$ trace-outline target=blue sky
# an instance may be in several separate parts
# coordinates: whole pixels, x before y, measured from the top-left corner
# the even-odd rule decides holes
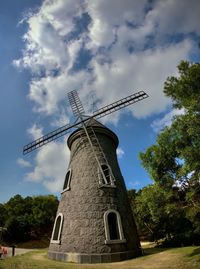
[[[170,100],[163,95],[163,83],[168,76],[177,74],[176,67],[181,60],[199,61],[199,51],[198,47],[200,32],[199,24],[200,4],[199,0],[168,0],[164,1],[104,0],[100,1],[76,0],[55,0],[51,1],[27,0],[1,0],[0,5],[0,82],[1,86],[0,111],[1,132],[0,193],[0,202],[6,202],[9,198],[18,193],[24,196],[54,193],[58,194],[61,189],[66,171],[69,158],[69,152],[66,145],[66,137],[49,144],[37,151],[26,156],[22,156],[22,149],[25,144],[54,129],[74,120],[67,99],[67,92],[76,89],[79,94],[87,113],[91,113],[94,105],[99,108],[140,90],[145,90],[150,97],[119,112],[103,118],[103,123],[110,128],[118,135],[120,142],[118,153],[119,162],[127,187],[139,189],[152,182],[138,160],[138,153],[144,150],[155,142],[157,132],[164,126],[170,124],[172,116],[183,112],[172,109]]]

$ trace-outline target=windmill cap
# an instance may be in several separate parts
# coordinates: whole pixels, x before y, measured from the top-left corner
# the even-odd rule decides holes
[[[90,118],[85,124],[86,127],[90,127],[91,126],[95,132],[95,133],[99,133],[107,136],[112,139],[117,149],[119,142],[117,135],[115,133],[105,126],[98,121],[93,118]],[[68,137],[67,144],[70,150],[72,144],[76,139],[80,137],[80,131],[83,132],[83,128],[81,127],[76,130]]]

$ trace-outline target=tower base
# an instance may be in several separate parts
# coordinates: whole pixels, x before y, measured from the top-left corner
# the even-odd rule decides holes
[[[89,264],[94,263],[104,263],[117,262],[133,258],[141,255],[141,250],[140,252],[132,251],[121,252],[96,254],[96,253],[89,254],[83,253],[67,253],[51,251],[48,251],[48,256],[50,259],[57,260],[65,262],[85,263]]]

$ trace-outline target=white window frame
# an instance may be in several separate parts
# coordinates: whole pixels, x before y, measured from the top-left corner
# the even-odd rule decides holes
[[[121,218],[119,212],[113,209],[111,209],[107,210],[104,214],[104,219],[105,235],[105,244],[111,244],[122,243],[126,243],[126,240],[124,236],[123,229],[121,221]],[[109,213],[115,213],[117,218],[117,222],[119,233],[119,239],[111,240],[110,238],[110,234],[108,221],[108,217]]]
[[[59,213],[56,217],[54,224],[52,235],[51,239],[51,243],[53,243],[60,244],[61,240],[60,240],[63,223],[63,220],[64,218],[62,213]],[[58,217],[61,217],[60,228],[59,226],[58,236],[57,240],[55,240],[53,239],[55,230]]]
[[[69,191],[70,190],[70,186],[72,174],[72,172],[71,168],[69,169],[68,170],[66,174],[67,175],[69,171],[69,176],[67,186],[66,188],[62,190],[61,194],[66,191]],[[65,179],[66,181],[66,177],[65,175]],[[64,183],[65,185],[65,180]],[[64,188],[64,185],[63,186]]]
[[[105,163],[100,163],[102,169],[103,164],[104,165],[106,165],[108,167],[110,179],[110,183],[108,183],[104,182],[104,178],[105,174],[104,177],[101,172],[99,167],[98,169],[99,185],[105,187],[116,187],[113,178],[114,180],[114,177],[112,171],[112,170],[109,164]],[[103,180],[102,178],[103,177]]]

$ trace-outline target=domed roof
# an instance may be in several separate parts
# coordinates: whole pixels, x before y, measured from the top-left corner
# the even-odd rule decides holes
[[[90,118],[89,120],[84,123],[86,127],[93,127],[94,131],[98,133],[102,133],[108,136],[113,139],[116,146],[117,147],[119,143],[118,138],[115,133],[98,121],[93,118]],[[68,138],[67,143],[70,150],[72,143],[75,139],[79,137],[80,130],[82,133],[83,131],[83,127],[81,127],[74,131]]]
[[[90,118],[85,124],[86,128],[87,126],[98,127],[107,128],[108,130],[108,128],[98,121],[93,118]]]

